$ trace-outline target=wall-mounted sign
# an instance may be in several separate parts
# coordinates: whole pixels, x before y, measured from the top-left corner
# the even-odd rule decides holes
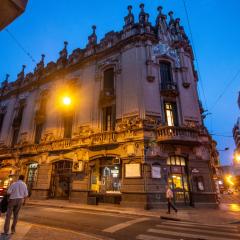
[[[160,179],[161,177],[161,169],[160,165],[152,165],[151,171],[152,175],[152,178],[155,178]]]
[[[141,177],[141,164],[139,163],[132,163],[130,164],[125,164],[125,178],[137,178]]]
[[[73,163],[72,167],[72,171],[75,172],[83,172],[84,170],[84,162],[82,160],[78,160],[78,161]]]

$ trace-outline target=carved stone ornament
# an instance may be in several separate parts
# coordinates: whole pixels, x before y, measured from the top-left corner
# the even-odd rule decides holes
[[[160,43],[158,44],[154,46],[153,45],[152,52],[153,56],[159,56],[157,57],[165,55],[169,56],[169,57],[174,59],[176,67],[176,68],[180,68],[180,59],[176,50],[177,49],[173,49],[167,44]]]

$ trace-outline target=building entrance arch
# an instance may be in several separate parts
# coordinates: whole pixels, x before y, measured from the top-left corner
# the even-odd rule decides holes
[[[28,189],[29,196],[31,196],[31,193],[33,188],[36,183],[37,177],[38,163],[31,163],[27,165],[27,175],[26,182]]]
[[[64,199],[68,199],[70,194],[70,189],[72,174],[72,161],[68,160],[59,160],[61,161],[54,162],[52,165],[51,185],[50,186],[50,196],[51,198]]]

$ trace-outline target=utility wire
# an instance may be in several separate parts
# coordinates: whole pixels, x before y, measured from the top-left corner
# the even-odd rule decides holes
[[[212,106],[211,109],[212,111],[216,106],[217,104],[223,96],[227,90],[233,83],[237,78],[238,80],[238,78],[240,74],[240,69],[239,69],[232,79],[229,81],[222,92],[218,97]]]
[[[233,136],[228,135],[214,134],[209,134],[213,136],[224,137],[229,138],[233,138]]]
[[[208,108],[207,103],[207,101],[205,93],[203,84],[202,80],[201,73],[198,60],[196,51],[194,43],[193,35],[191,27],[190,20],[187,7],[186,2],[185,0],[182,0],[184,7],[187,19],[188,26],[190,34],[192,45],[193,50],[195,57],[196,65],[198,70],[198,74],[200,82],[200,84],[202,91],[205,104],[206,108]]]
[[[15,42],[22,51],[30,58],[32,62],[36,63],[35,59],[33,57],[24,47],[17,39],[8,29],[5,29],[5,30],[9,35]]]

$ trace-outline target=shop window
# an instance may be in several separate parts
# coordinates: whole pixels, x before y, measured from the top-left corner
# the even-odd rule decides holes
[[[111,106],[103,108],[102,115],[103,113],[103,131],[111,131],[115,129],[116,113],[116,106],[114,105],[112,106]]]
[[[115,69],[111,68],[106,70],[105,69],[104,74],[103,89],[106,90],[114,90],[114,70]]]
[[[72,115],[71,115],[66,115],[68,116],[64,116],[64,121],[63,119],[64,123],[64,138],[71,138],[72,134],[73,117]]]
[[[173,82],[172,77],[172,72],[171,63],[167,62],[160,62],[160,71],[161,81],[163,85],[167,84],[166,85]]]
[[[182,202],[186,204],[190,203],[189,187],[189,183],[186,165],[186,161],[184,157],[178,156],[171,156],[167,159],[168,171],[168,183],[171,187],[174,193],[174,201],[177,202]]]
[[[178,121],[177,106],[175,102],[165,102],[164,104],[165,112],[165,116],[166,122],[168,126],[178,126]]]

